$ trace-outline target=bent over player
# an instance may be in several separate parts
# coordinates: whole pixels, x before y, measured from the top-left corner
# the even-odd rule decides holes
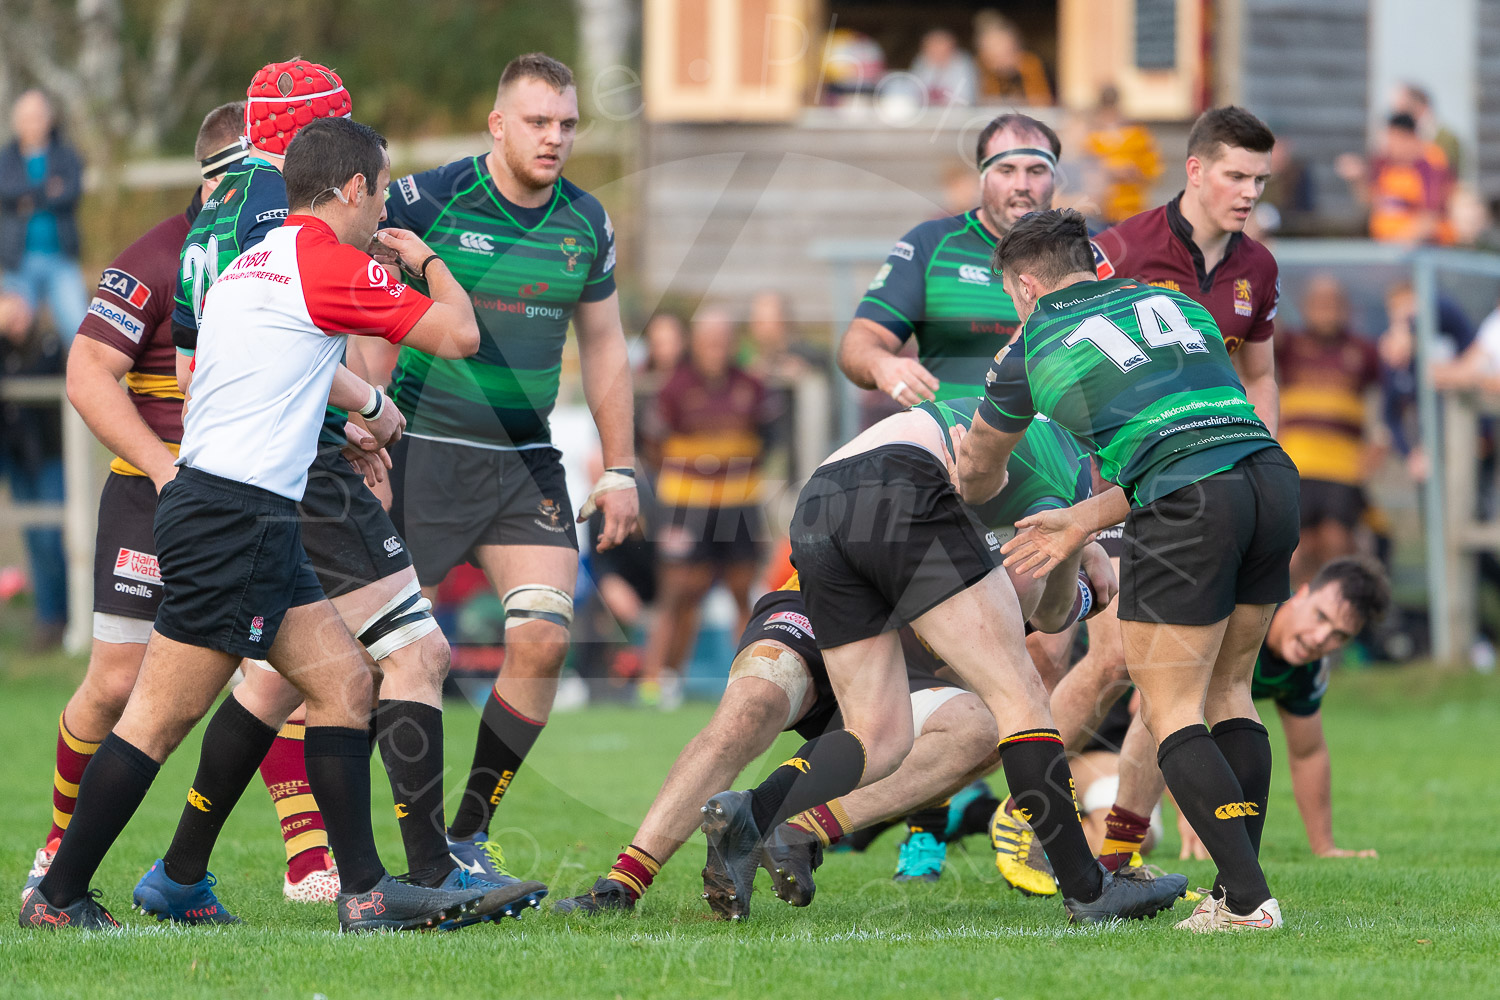
[[[606,470],[579,513],[584,520],[597,509],[605,513],[599,548],[620,544],[634,529],[638,503],[634,480],[633,393],[614,277],[614,229],[600,202],[560,176],[573,146],[579,115],[576,90],[569,67],[540,53],[518,57],[504,68],[489,123],[491,151],[397,180],[389,192],[390,221],[427,240],[466,290],[481,329],[482,347],[473,357],[445,361],[414,350],[400,353],[391,395],[407,419],[407,431],[392,452],[393,519],[410,547],[420,585],[430,596],[453,566],[470,559],[485,571],[505,606],[505,662],[483,711],[466,789],[449,828],[451,853],[471,871],[493,881],[507,881],[500,846],[487,839],[491,818],[549,717],[568,643],[578,562],[576,527],[559,452],[551,442],[549,419],[559,391],[563,349],[570,322],[577,338],[584,394],[598,428]]]
[[[913,733],[904,659],[897,631],[909,624],[984,702],[999,725],[1001,762],[1008,782],[1054,864],[1070,919],[1085,922],[1152,915],[1170,906],[1187,885],[1182,875],[1147,882],[1103,872],[1088,849],[1072,802],[1072,781],[1060,738],[1051,724],[1045,688],[1026,654],[1021,610],[1015,590],[996,562],[1000,541],[959,498],[955,488],[948,443],[962,438],[961,430],[946,431],[927,414],[909,411],[880,422],[831,455],[802,490],[791,524],[792,559],[801,579],[807,611],[843,717],[843,725],[810,741],[753,790],[720,792],[702,808],[709,847],[703,882],[713,908],[730,916],[747,903],[764,838],[787,818],[892,774],[912,749]],[[996,481],[985,500],[997,494],[1004,482]]]
[[[711,721],[681,752],[636,835],[608,874],[596,881],[589,893],[559,902],[557,912],[631,909],[665,863],[687,839],[702,819],[698,809],[706,797],[732,780],[784,730],[812,740],[838,724],[837,703],[796,575],[791,581],[757,601],[730,671],[730,682]],[[821,862],[822,848],[850,833],[945,796],[977,770],[994,766],[998,732],[982,700],[937,672],[943,665],[909,627],[900,631],[911,703],[913,749],[894,774],[790,819],[769,840],[762,863],[771,873],[780,898],[807,906],[815,889],[810,874]],[[1036,422],[1021,447],[1024,468],[980,514],[987,525],[1008,528],[1027,513],[1065,507],[1087,497],[1090,487],[1082,452],[1075,440],[1051,423]],[[1038,629],[1058,632],[1088,610],[1096,593],[1101,606],[1111,598],[1112,579],[1089,578],[1082,586],[1070,567],[1058,567],[1045,584],[1028,576],[1017,580],[1022,613]],[[969,425],[979,398],[924,403],[916,408],[932,419],[931,430]],[[748,914],[747,894],[720,911],[733,918]],[[925,861],[929,873],[941,867],[943,850],[935,841]],[[922,425],[905,412],[887,419],[908,427]],[[1088,588],[1087,605],[1079,593]]]
[[[1018,524],[1027,530],[1007,544],[1008,560],[1019,570],[1041,567],[1077,547],[1093,532],[1125,519],[1119,610],[1128,670],[1142,695],[1142,717],[1159,744],[1158,759],[1170,789],[1219,865],[1219,885],[1179,927],[1201,931],[1280,927],[1280,904],[1272,897],[1257,858],[1270,782],[1270,745],[1251,700],[1249,676],[1275,606],[1289,595],[1289,559],[1298,539],[1297,474],[1245,397],[1211,316],[1185,295],[1128,280],[1098,281],[1083,216],[1069,210],[1039,213],[1017,224],[996,250],[996,264],[1025,321],[1020,338],[993,363],[986,404],[960,452],[959,477],[966,498],[981,501],[1004,484],[1008,455],[1035,415],[1048,415],[1096,450],[1104,478],[1120,486],[1065,512],[1043,512]]]
[[[103,742],[80,785],[77,811],[53,864],[20,913],[22,927],[115,926],[88,886],[98,866],[145,796],[163,761],[205,712],[243,658],[261,656],[299,688],[307,703],[306,763],[312,791],[323,811],[343,882],[337,910],[343,930],[400,929],[457,925],[473,920],[484,890],[425,888],[388,876],[375,849],[369,811],[369,718],[374,685],[359,650],[321,590],[303,549],[296,505],[304,491],[326,405],[359,406],[359,382],[336,378],[346,334],[376,335],[458,358],[477,349],[477,331],[463,291],[421,242],[405,231],[385,234],[407,268],[426,271],[436,302],[390,279],[385,269],[363,253],[384,214],[382,195],[389,173],[383,138],[365,126],[333,117],[306,125],[287,151],[285,174],[290,213],[283,226],[229,265],[206,298],[199,334],[193,402],[187,409],[177,477],[164,487],[154,523],[165,592],[136,686],[117,727]]]

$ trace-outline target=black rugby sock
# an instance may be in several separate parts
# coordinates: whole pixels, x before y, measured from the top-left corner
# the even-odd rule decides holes
[[[521,715],[492,689],[483,711],[472,764],[465,793],[449,831],[455,839],[466,838],[488,829],[493,813],[546,724]]]
[[[1247,803],[1246,795],[1207,727],[1198,723],[1174,732],[1161,742],[1158,754],[1159,766],[1177,804],[1220,869],[1215,885],[1223,888],[1232,912],[1245,914],[1271,897],[1245,822],[1254,803]]]
[[[1238,780],[1246,802],[1255,808],[1246,810],[1245,825],[1253,849],[1258,857],[1267,811],[1272,768],[1272,752],[1268,732],[1262,724],[1247,718],[1236,718],[1222,721],[1210,729],[1211,735]],[[1223,885],[1216,881],[1214,891],[1222,895]]]
[[[374,844],[370,812],[369,730],[326,726],[309,726],[306,731],[304,754],[311,790],[322,810],[331,848],[339,867],[342,892],[355,894],[369,891],[386,873]]]
[[[54,906],[66,906],[84,896],[101,862],[144,798],[160,768],[159,764],[138,748],[111,733],[101,744],[83,775],[73,816],[49,870],[36,891]]]
[[[1098,898],[1102,889],[1103,872],[1088,845],[1079,820],[1074,797],[1074,784],[1059,731],[1053,729],[1023,730],[1005,737],[999,743],[1001,759],[1012,799],[1025,816],[1052,866],[1059,885],[1067,898],[1090,902]]]
[[[426,885],[436,885],[452,871],[454,863],[449,853],[443,819],[443,735],[441,710],[418,702],[384,699],[378,703],[375,718],[376,737],[389,779],[411,879]]]
[[[261,721],[230,695],[223,702],[204,730],[198,768],[172,842],[163,860],[165,875],[180,885],[194,885],[206,876],[209,860],[223,825],[274,744],[278,730]]]
[[[751,794],[752,815],[762,835],[766,835],[790,816],[841,797],[857,788],[864,771],[866,757],[863,743],[851,730],[839,729],[824,734],[804,744],[793,757],[775,769]]]
[[[946,831],[948,816],[948,804],[946,799],[943,803],[926,807],[907,816],[906,821],[911,833],[924,832],[930,834],[939,842],[947,843]]]

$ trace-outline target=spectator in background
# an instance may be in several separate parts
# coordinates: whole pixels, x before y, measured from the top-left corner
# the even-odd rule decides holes
[[[0,404],[0,466],[7,474],[12,500],[22,503],[61,505],[64,497],[60,410],[55,403],[25,404],[9,403]],[[62,531],[59,527],[27,527],[24,536],[35,601],[35,624],[30,646],[35,652],[57,647],[62,642],[67,616],[66,563]],[[23,295],[0,291],[0,377],[48,375],[61,375],[64,370],[64,357],[58,337],[42,333],[33,321],[34,313]]]
[[[929,31],[923,36],[918,54],[908,71],[925,87],[928,104],[935,106],[955,105],[970,106],[975,103],[977,88],[977,72],[973,58],[959,46],[956,38],[951,31],[939,28]]]
[[[1311,235],[1318,224],[1313,176],[1306,163],[1296,152],[1294,140],[1279,135],[1271,154],[1271,176],[1256,207],[1252,222],[1256,230],[1251,234],[1258,240],[1270,235]]]
[[[691,328],[688,358],[661,389],[648,430],[646,451],[659,471],[656,496],[663,512],[657,534],[660,606],[646,649],[641,688],[642,700],[672,707],[680,701],[680,673],[692,651],[698,631],[700,605],[716,581],[723,580],[739,610],[736,636],[748,620],[764,528],[760,508],[760,464],[775,417],[765,385],[732,363],[735,335],[733,322],[725,309],[710,306],[699,312]]]
[[[1446,224],[1446,207],[1452,184],[1452,177],[1440,152],[1418,135],[1416,121],[1408,114],[1399,112],[1389,116],[1382,150],[1372,163],[1367,164],[1355,154],[1343,154],[1336,162],[1336,171],[1349,184],[1357,201],[1369,210],[1369,235],[1377,241],[1409,244],[1451,243],[1451,232]]]
[[[1369,470],[1378,466],[1378,452],[1366,441],[1366,424],[1374,422],[1381,372],[1374,343],[1348,329],[1349,307],[1342,285],[1329,274],[1317,274],[1309,281],[1301,303],[1302,329],[1282,332],[1276,338],[1276,368],[1281,390],[1279,440],[1301,475],[1301,540],[1292,560],[1292,586],[1301,587],[1328,561],[1356,553],[1356,532],[1367,507],[1364,485]]]
[[[1393,446],[1405,462],[1408,473],[1414,482],[1421,483],[1427,478],[1428,465],[1417,422],[1417,387],[1418,379],[1415,326],[1417,302],[1412,282],[1403,279],[1389,287],[1386,294],[1387,328],[1378,341],[1377,348],[1382,365],[1382,414]],[[1474,331],[1462,309],[1440,292],[1436,303],[1438,336],[1432,347],[1431,363],[1437,368],[1463,354],[1475,339]]]
[[[819,102],[826,105],[842,105],[873,93],[886,71],[885,55],[879,43],[865,33],[846,27],[839,27],[830,34],[825,45],[821,74],[822,85]]]
[[[1137,123],[1127,122],[1122,114],[1118,89],[1111,85],[1102,87],[1086,142],[1087,150],[1096,160],[1104,178],[1104,189],[1099,200],[1102,219],[1111,225],[1144,211],[1148,206],[1151,185],[1162,173],[1162,163],[1154,138],[1149,130]]]
[[[796,342],[792,334],[793,328],[786,299],[781,293],[771,290],[762,290],[754,295],[750,302],[747,329],[750,337],[752,353],[746,367],[747,372],[772,388],[782,382],[781,388],[791,389],[789,383],[813,373],[816,366],[812,354],[805,345]]]
[[[1433,364],[1433,385],[1440,390],[1475,390],[1490,394],[1500,394],[1500,305],[1480,322],[1474,340],[1455,358]]]
[[[974,15],[974,42],[978,61],[980,98],[987,103],[1006,103],[1037,107],[1054,104],[1053,90],[1041,58],[1025,49],[1020,32],[1012,21],[992,9],[984,9]]]
[[[685,357],[687,346],[687,333],[685,325],[679,317],[672,313],[658,312],[647,321],[643,333],[645,345],[645,355],[637,369],[637,375],[645,377],[654,377],[663,381],[671,376]]]
[[[75,150],[62,139],[48,98],[36,89],[22,93],[12,109],[13,140],[0,151],[0,265],[5,290],[22,295],[33,310],[45,302],[64,347],[70,342],[86,315],[87,297],[78,261],[80,240],[74,212],[82,191],[82,163]]]
[[[1410,115],[1416,123],[1418,133],[1425,142],[1430,143],[1442,154],[1442,161],[1454,177],[1462,175],[1463,159],[1462,149],[1457,134],[1450,128],[1438,120],[1429,94],[1426,89],[1410,82],[1397,85],[1392,102],[1392,111]]]

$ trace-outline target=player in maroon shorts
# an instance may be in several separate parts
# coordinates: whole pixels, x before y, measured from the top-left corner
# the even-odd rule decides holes
[[[96,543],[93,641],[86,675],[59,718],[53,791],[53,823],[44,846],[38,850],[22,891],[23,899],[45,874],[72,816],[78,784],[99,743],[117,722],[137,676],[162,593],[153,534],[153,519],[159,488],[174,477],[176,452],[182,433],[182,394],[176,386],[176,356],[170,323],[182,244],[203,202],[211,197],[224,173],[250,153],[239,138],[243,130],[243,104],[236,102],[216,108],[203,119],[194,148],[204,178],[189,207],[157,224],[119,254],[102,275],[70,353],[67,384],[70,400],[96,436],[115,455],[101,495]],[[315,808],[295,816],[299,864],[314,874],[333,867],[321,818]],[[308,787],[299,744],[292,743],[263,774],[268,784]]]

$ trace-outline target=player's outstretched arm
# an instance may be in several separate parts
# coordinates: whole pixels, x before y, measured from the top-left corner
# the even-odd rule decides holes
[[[1050,572],[1061,562],[1080,550],[1095,532],[1123,521],[1129,512],[1129,505],[1122,489],[1115,487],[1067,509],[1043,511],[1017,521],[1018,534],[1002,546],[1006,568],[1017,574],[1030,572],[1038,579]]]
[[[422,240],[409,230],[381,229],[375,237],[396,252],[403,270],[426,281],[433,304],[402,339],[401,344],[444,359],[456,360],[472,356],[481,344],[477,322],[467,293],[440,257],[436,256]]]
[[[1305,717],[1295,715],[1278,706],[1288,746],[1288,757],[1294,796],[1305,826],[1311,850],[1320,858],[1351,857],[1374,858],[1379,856],[1375,849],[1352,850],[1339,848],[1335,843],[1332,830],[1331,795],[1331,759],[1321,721],[1321,711]]]
[[[612,474],[609,470],[634,470],[634,398],[628,351],[621,321],[617,292],[601,300],[579,303],[574,314],[584,394],[599,433],[606,472],[588,499],[605,516],[598,544],[604,550],[624,541],[635,529],[639,508],[638,494],[631,483],[624,482],[624,472]],[[580,510],[580,522],[593,512],[586,503]]]
[[[940,386],[940,381],[915,358],[899,356],[903,341],[895,334],[870,319],[855,318],[839,344],[838,363],[841,369],[854,384],[865,389],[876,389],[890,396],[901,405],[908,406],[923,400],[932,400]]]

